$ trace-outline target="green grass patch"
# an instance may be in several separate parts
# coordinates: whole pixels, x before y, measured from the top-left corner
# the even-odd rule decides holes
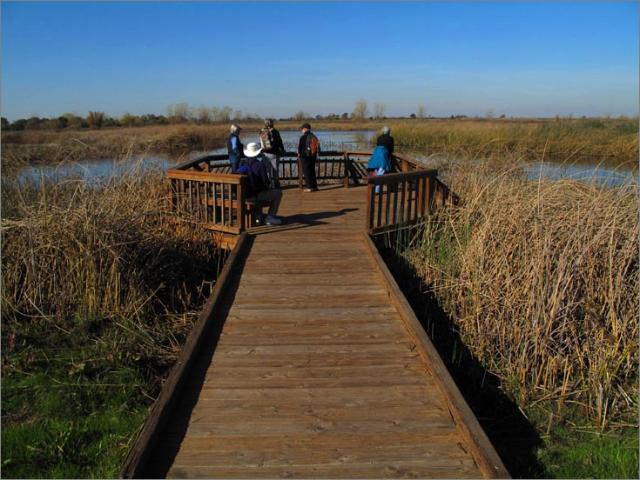
[[[60,477],[68,478],[111,477],[116,476],[132,435],[143,424],[155,384],[130,356],[105,351],[105,337],[87,332],[84,325],[78,323],[76,328],[68,334],[49,332],[48,337],[42,328],[35,327],[31,336],[22,337],[17,348],[3,357],[2,446],[2,476],[13,478]],[[115,336],[115,330],[106,330],[108,336]],[[4,345],[7,353],[9,343],[5,338]]]
[[[555,478],[639,478],[638,433],[638,428],[629,428],[618,431],[603,433],[588,433],[562,427],[556,427],[551,433],[545,447],[539,450],[538,457],[545,466],[548,474]]]

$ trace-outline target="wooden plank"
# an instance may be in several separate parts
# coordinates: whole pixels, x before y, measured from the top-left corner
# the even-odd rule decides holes
[[[225,358],[222,354],[215,357],[215,368],[270,367],[284,367],[294,365],[303,365],[311,367],[364,366],[385,366],[422,364],[422,360],[418,353],[407,351],[396,353],[391,358],[383,356],[375,352],[360,352],[347,355],[343,354],[339,355],[323,353],[311,355],[303,353],[291,354],[276,354],[249,355],[242,357]],[[430,376],[430,372],[424,373]],[[429,397],[428,392],[424,394]]]
[[[295,394],[294,389],[270,389],[269,392],[284,391],[280,396],[267,399],[257,394],[251,397],[241,398],[201,398],[192,413],[199,416],[201,412],[212,411],[227,412],[232,415],[248,411],[250,415],[268,415],[280,412],[287,412],[291,409],[304,412],[309,411],[342,410],[342,414],[346,415],[350,412],[359,412],[355,415],[382,410],[392,409],[412,409],[417,411],[416,416],[422,415],[424,410],[430,412],[429,415],[439,412],[447,415],[451,418],[447,407],[438,394],[434,397],[429,395],[429,389],[436,387],[432,381],[407,395],[391,397],[385,394],[384,387],[377,387],[376,392],[382,395],[371,394],[367,396],[362,394],[363,388],[358,389],[358,396],[347,398],[343,396],[336,397],[332,395],[312,399]],[[291,391],[293,395],[286,395]]]
[[[255,436],[280,434],[281,435],[292,435],[323,432],[340,433],[359,433],[365,435],[382,432],[414,432],[430,430],[444,432],[448,431],[455,432],[456,426],[449,416],[440,416],[435,418],[417,419],[398,419],[386,420],[374,419],[354,421],[341,420],[337,421],[300,417],[297,421],[285,422],[277,418],[254,419],[250,422],[218,422],[214,424],[207,424],[204,428],[196,430],[189,428],[188,437],[206,437],[220,435],[240,435]],[[473,461],[470,455],[468,460]]]
[[[216,173],[200,171],[189,171],[170,169],[166,173],[168,178],[194,181],[211,182],[227,184],[240,184],[243,175],[235,174]]]
[[[245,302],[241,304],[235,303],[228,316],[240,316],[245,319],[260,318],[267,320],[274,317],[282,319],[297,319],[304,318],[344,320],[354,319],[366,317],[371,318],[383,318],[398,315],[396,310],[391,308],[388,304],[381,306],[351,306],[343,307],[338,305],[308,306],[301,305],[292,307],[279,305],[281,306],[274,305],[267,309],[263,309],[261,305],[256,303],[249,304]]]
[[[206,229],[218,232],[222,232],[234,234],[240,234],[240,226],[232,226],[226,225],[219,223],[205,223],[201,226]],[[222,222],[224,222],[224,218],[222,218]],[[224,209],[221,210],[224,212]]]
[[[216,355],[225,355],[230,358],[236,356],[250,356],[296,354],[307,354],[311,356],[317,355],[328,354],[340,355],[366,352],[370,354],[385,355],[392,355],[400,353],[414,352],[416,345],[409,342],[404,341],[400,342],[389,342],[382,344],[376,344],[364,345],[359,343],[349,344],[329,344],[317,346],[315,350],[311,351],[307,345],[292,345],[288,344],[257,346],[217,345]]]
[[[363,234],[363,240],[388,289],[390,298],[395,304],[408,331],[416,342],[417,349],[423,357],[431,370],[449,405],[452,414],[458,426],[465,437],[475,459],[484,475],[491,478],[510,478],[509,473],[471,410],[456,385],[439,355],[401,291],[391,273],[380,256],[374,243],[368,235]]]
[[[299,364],[293,363],[276,368],[270,366],[246,367],[232,367],[220,368],[214,364],[207,372],[206,379],[217,378],[248,378],[254,379],[305,378],[311,379],[318,378],[322,379],[349,378],[355,378],[368,376],[381,378],[410,377],[421,380],[427,370],[425,365],[413,362],[377,365],[354,366],[350,365],[334,366],[308,366],[304,362]],[[424,377],[425,380],[430,377]]]
[[[239,266],[248,248],[249,238],[244,234],[240,239],[236,247],[227,260],[212,293],[187,339],[174,366],[171,371],[143,426],[126,458],[120,473],[121,478],[135,478],[139,477],[162,428],[171,414],[171,409],[182,386],[186,381],[190,367],[193,363],[196,354],[199,350],[206,332],[217,319],[217,310],[220,306],[229,284],[232,271]]]
[[[279,272],[269,273],[248,273],[243,276],[243,285],[257,285],[278,287],[279,286],[298,286],[303,284],[308,288],[323,286],[348,287],[366,287],[371,285],[371,276],[366,272],[351,272],[343,274],[336,278],[336,275],[323,273],[298,273],[284,274]]]
[[[235,402],[239,404],[247,402],[261,402],[265,405],[281,404],[286,405],[292,403],[303,405],[316,405],[320,404],[328,406],[368,406],[391,403],[402,405],[419,403],[424,400],[431,408],[447,405],[443,401],[441,392],[435,387],[432,379],[430,382],[421,384],[407,384],[391,386],[363,386],[334,388],[336,387],[324,387],[302,388],[298,387],[280,388],[239,388],[196,390],[200,402]],[[429,394],[435,389],[435,397]]]
[[[254,438],[231,435],[208,438],[186,438],[182,441],[183,449],[195,451],[214,450],[231,452],[239,450],[254,449],[261,451],[273,451],[296,448],[325,450],[337,446],[346,450],[357,450],[364,446],[374,449],[408,447],[415,445],[427,446],[431,444],[440,444],[448,440],[456,439],[457,435],[449,430],[435,430],[431,432],[381,432],[369,435],[362,435],[348,432],[340,435],[330,432],[324,432],[321,436],[314,433],[303,434],[293,437],[285,437],[278,435],[264,435]],[[171,443],[181,440],[168,435],[164,443]]]
[[[262,448],[243,447],[232,450],[226,447],[221,449],[199,448],[185,449],[180,456],[181,465],[201,466],[233,464],[247,466],[267,465],[272,466],[333,464],[332,463],[353,464],[368,462],[375,465],[389,462],[421,460],[423,465],[443,467],[464,464],[470,466],[474,465],[470,456],[456,443],[430,443],[386,446],[368,446],[342,447],[337,443],[338,448],[292,445],[276,440],[272,445],[266,445]]]
[[[253,478],[257,476],[269,478],[335,478],[439,478],[476,478],[478,474],[477,467],[461,461],[459,465],[439,466],[426,466],[419,460],[400,462],[391,462],[387,464],[377,465],[370,462],[358,463],[336,463],[313,465],[269,466],[271,465],[243,466],[222,465],[214,466],[190,466],[175,465],[169,473],[168,478]]]
[[[224,335],[247,335],[252,334],[257,336],[268,335],[281,335],[286,343],[288,336],[328,338],[328,336],[353,336],[360,335],[364,336],[385,334],[390,338],[401,337],[407,334],[398,322],[386,320],[369,324],[365,321],[354,322],[352,325],[349,321],[309,321],[301,316],[297,321],[272,321],[267,324],[259,322],[239,320],[225,328]]]

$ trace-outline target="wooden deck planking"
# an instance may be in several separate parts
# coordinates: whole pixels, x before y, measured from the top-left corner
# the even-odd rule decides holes
[[[460,429],[452,417],[444,397],[402,321],[362,240],[366,200],[364,188],[332,188],[309,194],[286,189],[279,214],[287,218],[286,226],[259,227],[238,281],[238,286],[213,355],[201,355],[198,375],[186,382],[184,397],[176,408],[187,413],[170,421],[160,437],[151,458],[169,460],[168,477],[218,477],[235,478],[284,477],[324,478],[475,477],[483,476]]]

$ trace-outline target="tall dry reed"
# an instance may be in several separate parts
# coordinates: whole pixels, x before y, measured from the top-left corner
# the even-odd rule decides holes
[[[195,151],[206,151],[223,146],[229,127],[222,125],[171,125],[162,126],[75,131],[38,131],[6,132],[2,133],[2,159],[5,164],[47,163],[52,164],[64,161],[73,161],[91,159],[128,157],[134,154],[158,153],[176,155],[180,155]]]
[[[166,209],[167,187],[161,171],[142,167],[141,162],[124,174],[97,184],[71,178],[55,182],[44,181],[20,183],[14,178],[3,177],[2,204],[2,298],[3,342],[9,335],[20,336],[36,325],[44,325],[53,330],[74,331],[79,325],[92,324],[116,329],[116,334],[110,337],[116,349],[123,348],[154,363],[170,362],[179,346],[178,335],[184,333],[195,317],[192,313],[205,299],[215,278],[215,273],[224,258],[213,246],[208,235],[199,230],[177,229]]]
[[[398,145],[404,150],[411,149],[419,150],[424,153],[447,153],[459,156],[481,158],[493,155],[521,156],[530,159],[538,159],[542,156],[556,160],[571,161],[583,158],[604,160],[611,164],[615,164],[633,161],[637,163],[638,155],[638,119],[584,119],[573,120],[522,121],[497,120],[493,121],[450,121],[402,122],[392,123],[392,132]]]
[[[465,162],[450,166],[449,184],[464,199],[459,208],[441,213],[437,221],[427,224],[406,256],[423,277],[432,284],[435,293],[453,319],[465,343],[487,368],[501,379],[506,390],[524,407],[538,405],[546,408],[554,418],[561,418],[568,410],[577,411],[603,428],[609,422],[637,412],[638,336],[638,295],[640,284],[638,265],[638,209],[637,184],[611,188],[596,184],[573,181],[527,180],[515,170],[506,170],[490,162]]]

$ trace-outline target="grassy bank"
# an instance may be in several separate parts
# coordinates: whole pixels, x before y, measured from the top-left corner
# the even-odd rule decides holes
[[[225,256],[213,248],[209,238],[199,230],[177,229],[164,210],[166,189],[160,170],[143,174],[134,171],[98,186],[68,179],[60,183],[28,184],[18,188],[15,180],[3,176],[2,201],[2,233],[3,255],[2,278],[2,471],[4,477],[115,477],[135,431],[140,427],[163,379],[210,290]]]
[[[88,159],[117,158],[125,157],[135,154],[160,153],[178,156],[194,151],[205,151],[224,146],[228,132],[228,126],[222,125],[203,126],[197,125],[172,125],[162,126],[74,131],[38,131],[2,132],[2,159],[4,164],[46,163],[53,164],[65,161],[75,161]]]
[[[586,158],[614,165],[626,162],[637,162],[638,150],[638,119],[515,119],[476,120],[470,119],[458,119],[444,120],[428,119],[400,120],[388,119],[384,120],[329,120],[311,121],[313,129],[342,131],[357,130],[378,130],[384,125],[390,125],[399,151],[419,150],[424,153],[445,153],[465,157],[480,157],[505,153],[530,159],[559,159],[570,161]],[[2,132],[3,161],[29,163],[102,158],[111,158],[134,153],[156,153],[179,155],[194,151],[205,151],[224,146],[228,132],[228,124],[207,125],[184,124],[178,125],[126,128],[110,128],[99,130]],[[298,130],[300,121],[282,121],[275,125],[282,130]],[[262,126],[260,122],[241,123],[246,132],[257,132]]]
[[[468,351],[449,345],[453,363],[461,365],[477,361],[500,382],[502,390],[527,414],[547,444],[539,453],[548,475],[625,477],[638,475],[637,424],[638,392],[638,291],[640,287],[638,264],[638,208],[636,186],[613,188],[567,180],[557,181],[528,181],[515,170],[506,169],[503,158],[495,162],[471,160],[450,165],[447,174],[449,186],[464,199],[458,208],[441,213],[435,222],[428,223],[412,241],[403,256],[433,292],[453,323],[453,330]],[[442,332],[435,332],[436,337],[447,336]]]
[[[570,162],[584,158],[604,162],[611,165],[630,162],[637,166],[638,156],[638,118],[634,119],[567,119],[536,121],[510,121],[506,120],[486,121],[463,120],[457,121],[431,121],[415,123],[403,122],[392,125],[392,133],[400,150],[419,150],[424,153],[445,153],[464,158],[480,158],[496,155],[534,159],[560,160]]]

